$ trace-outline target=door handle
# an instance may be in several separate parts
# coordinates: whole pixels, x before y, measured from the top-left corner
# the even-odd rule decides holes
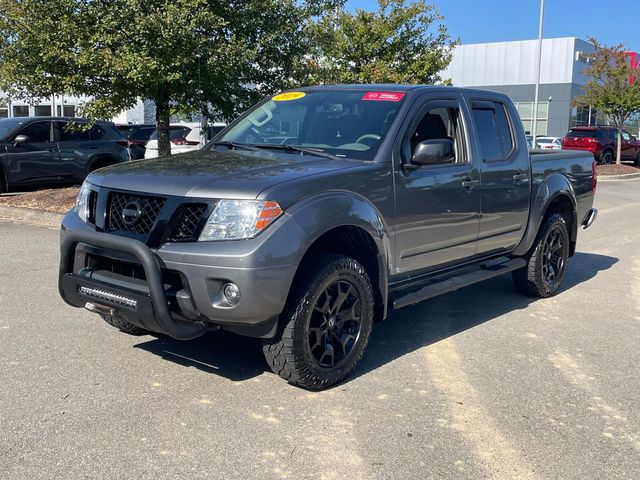
[[[461,186],[468,192],[472,192],[473,188],[480,184],[480,180],[468,179],[463,181],[462,180]]]
[[[529,177],[529,174],[527,173],[523,173],[521,174],[517,174],[513,175],[513,179],[516,184],[518,184],[522,182],[528,181]]]
[[[55,148],[50,148],[46,150],[49,152],[56,152],[57,150],[57,148],[53,147]]]

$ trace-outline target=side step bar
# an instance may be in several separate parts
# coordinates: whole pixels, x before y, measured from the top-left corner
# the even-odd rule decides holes
[[[522,268],[526,266],[526,261],[521,258],[515,258],[502,263],[493,263],[485,264],[475,269],[459,275],[455,275],[427,285],[420,289],[397,297],[393,299],[393,308],[396,309],[415,304],[424,300],[457,290],[464,287]]]

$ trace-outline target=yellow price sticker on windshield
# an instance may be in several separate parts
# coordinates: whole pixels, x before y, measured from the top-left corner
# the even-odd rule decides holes
[[[274,101],[287,101],[296,100],[304,97],[306,93],[302,92],[287,92],[276,95],[271,99]]]

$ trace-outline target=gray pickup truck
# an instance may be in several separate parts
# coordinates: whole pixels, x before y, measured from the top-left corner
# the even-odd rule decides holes
[[[492,92],[432,86],[357,85],[304,88],[267,98],[232,123],[202,151],[108,167],[90,174],[81,188],[76,205],[62,221],[59,290],[66,303],[98,313],[108,323],[128,333],[157,332],[188,341],[216,328],[263,339],[264,356],[272,370],[291,383],[309,389],[322,389],[340,382],[354,370],[365,350],[374,323],[384,320],[390,311],[511,271],[517,289],[528,295],[547,297],[557,293],[575,249],[578,229],[590,226],[598,213],[592,207],[597,181],[592,153],[570,152],[530,155],[518,113],[508,98]]]

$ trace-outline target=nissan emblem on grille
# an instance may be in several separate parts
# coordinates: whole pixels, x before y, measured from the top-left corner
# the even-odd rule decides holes
[[[136,224],[140,219],[142,215],[143,206],[139,200],[135,200],[127,203],[123,209],[121,214],[123,222],[128,226],[132,226]]]

